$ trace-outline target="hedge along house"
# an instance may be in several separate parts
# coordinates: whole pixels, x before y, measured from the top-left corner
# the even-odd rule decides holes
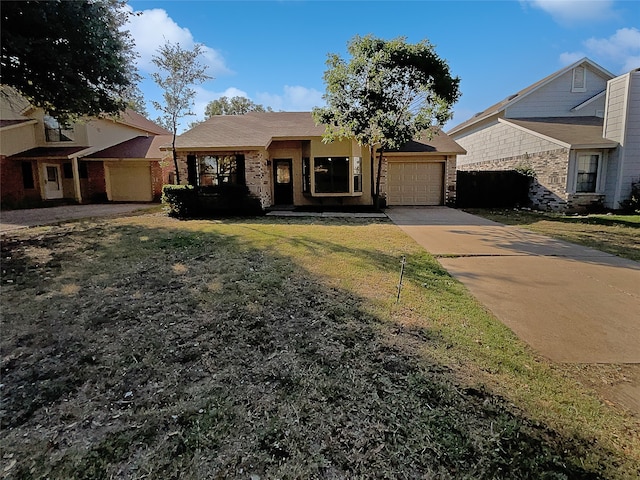
[[[585,58],[548,76],[487,109],[447,132],[469,152],[458,160],[458,169],[462,171],[476,171],[526,169],[535,175],[529,194],[532,205],[542,210],[573,211],[603,207],[618,210],[631,193],[632,183],[640,180],[640,71],[636,70],[618,77]]]
[[[3,86],[0,95],[0,192],[3,205],[14,205],[66,199],[83,203],[95,201],[149,201],[160,198],[162,185],[168,182],[173,163],[162,160],[166,153],[159,150],[160,144],[172,142],[169,132],[135,112],[128,110],[116,117],[107,116],[82,119],[72,124],[63,124],[42,110],[33,107],[11,89]]]
[[[369,148],[348,140],[323,144],[324,125],[316,125],[310,112],[277,112],[261,113],[253,112],[243,115],[215,116],[177,137],[176,143],[181,183],[202,186],[230,183],[246,184],[250,192],[259,199],[263,208],[280,207],[333,205],[346,206],[373,205],[372,187],[378,158],[371,159]],[[440,132],[431,139],[417,139],[398,151],[385,153],[382,167],[381,194],[389,205],[442,205],[455,201],[456,156],[465,151],[444,133]]]

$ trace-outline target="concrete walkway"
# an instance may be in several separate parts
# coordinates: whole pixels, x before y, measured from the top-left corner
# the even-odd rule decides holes
[[[640,263],[624,259],[592,249],[557,240],[516,227],[507,226],[446,207],[393,207],[386,211],[390,219],[439,260],[443,267],[459,280],[504,323],[538,352],[554,361],[582,363],[640,363]]]
[[[158,205],[154,204],[126,203],[128,204],[98,204],[76,205],[31,209],[9,210],[0,212],[0,233],[3,233],[23,228],[35,226],[52,224],[64,221],[76,219],[108,216],[128,213]]]

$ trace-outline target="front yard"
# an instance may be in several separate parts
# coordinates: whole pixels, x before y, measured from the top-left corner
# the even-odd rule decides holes
[[[466,209],[467,211],[504,224],[521,226],[536,232],[610,253],[636,261],[640,261],[640,215],[616,215],[608,214],[568,215],[527,210],[489,209]]]
[[[154,214],[118,219],[74,223],[19,231],[2,238],[2,429],[0,439],[2,478],[100,479],[117,478],[470,478],[636,478],[640,471],[640,419],[607,404],[583,379],[616,376],[615,367],[554,365],[537,356],[480,305],[428,255],[391,223],[360,220],[278,220],[180,221]],[[396,301],[401,256],[408,260],[400,300]]]

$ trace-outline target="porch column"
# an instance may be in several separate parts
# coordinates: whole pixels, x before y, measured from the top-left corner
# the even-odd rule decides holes
[[[80,184],[79,171],[78,158],[73,156],[72,161],[73,179],[74,185],[75,197],[78,203],[82,203],[81,185]]]

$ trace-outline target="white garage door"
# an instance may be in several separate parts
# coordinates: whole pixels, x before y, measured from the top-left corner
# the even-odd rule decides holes
[[[444,162],[389,162],[388,173],[387,205],[423,205],[427,206],[444,204]]]
[[[115,201],[152,201],[153,197],[151,182],[151,170],[149,164],[136,164],[134,165],[109,165],[108,170],[109,174],[110,200]]]

